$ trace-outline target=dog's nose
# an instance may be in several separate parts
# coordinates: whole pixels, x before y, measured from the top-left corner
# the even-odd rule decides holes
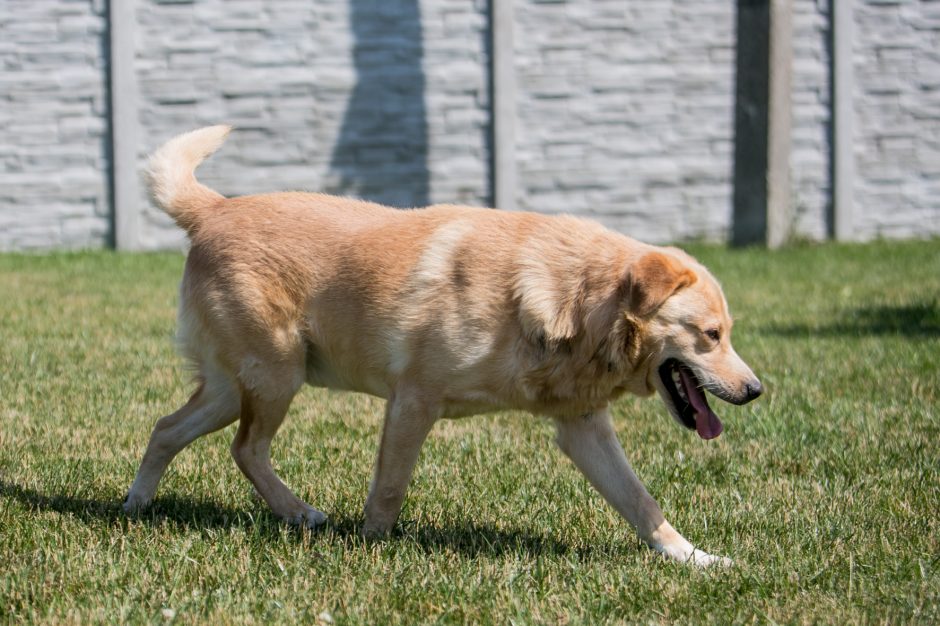
[[[759,397],[763,392],[763,388],[761,382],[755,379],[746,384],[745,389],[745,403],[749,402]]]

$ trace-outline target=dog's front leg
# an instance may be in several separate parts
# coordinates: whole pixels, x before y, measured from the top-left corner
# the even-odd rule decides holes
[[[405,389],[396,389],[390,396],[386,406],[386,415],[373,479],[365,507],[365,521],[362,532],[367,537],[381,536],[389,532],[396,522],[402,506],[406,490],[421,447],[437,417],[436,405],[417,392]]]
[[[711,555],[696,549],[666,521],[658,504],[648,493],[631,468],[614,430],[609,413],[606,409],[570,419],[556,419],[558,445],[609,503],[635,528],[641,538],[653,548],[670,558],[703,566],[719,563],[730,564],[728,559]]]

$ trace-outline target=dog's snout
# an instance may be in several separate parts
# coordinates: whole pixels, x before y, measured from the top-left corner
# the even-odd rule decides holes
[[[756,378],[745,385],[745,394],[744,403],[750,402],[762,395],[763,391],[763,387],[760,381]]]

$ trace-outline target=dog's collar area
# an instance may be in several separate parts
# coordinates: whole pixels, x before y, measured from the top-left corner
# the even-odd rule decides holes
[[[659,367],[659,374],[677,416],[683,425],[692,430],[696,430],[700,437],[704,439],[713,439],[722,433],[723,427],[720,420],[711,409],[703,392],[700,383],[692,370],[676,359],[668,359]]]

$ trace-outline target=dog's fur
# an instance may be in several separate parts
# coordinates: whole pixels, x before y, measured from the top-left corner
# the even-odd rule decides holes
[[[648,544],[672,558],[704,565],[721,560],[696,549],[672,528],[631,469],[611,425],[608,403],[627,392],[645,396],[658,389],[673,416],[683,422],[681,406],[663,371],[678,381],[680,369],[692,382],[731,402],[743,403],[761,393],[758,381],[730,345],[731,320],[719,285],[704,268],[678,249],[648,246],[582,219],[454,206],[401,211],[366,202],[310,193],[280,193],[227,199],[195,181],[194,168],[222,144],[230,128],[219,125],[191,132],[167,143],[151,159],[150,180],[153,197],[189,235],[192,242],[181,287],[179,330],[180,348],[198,370],[198,388],[183,408],[158,421],[124,507],[131,512],[149,503],[170,460],[195,438],[240,421],[231,450],[235,461],[277,515],[294,523],[316,527],[326,516],[301,500],[274,474],[269,457],[270,443],[302,383],[370,393],[388,400],[375,473],[365,507],[365,534],[385,534],[396,522],[421,444],[436,420],[507,408],[523,409],[555,419],[559,445],[601,493],[629,521]],[[717,437],[721,424],[706,420],[697,427],[704,438]]]

